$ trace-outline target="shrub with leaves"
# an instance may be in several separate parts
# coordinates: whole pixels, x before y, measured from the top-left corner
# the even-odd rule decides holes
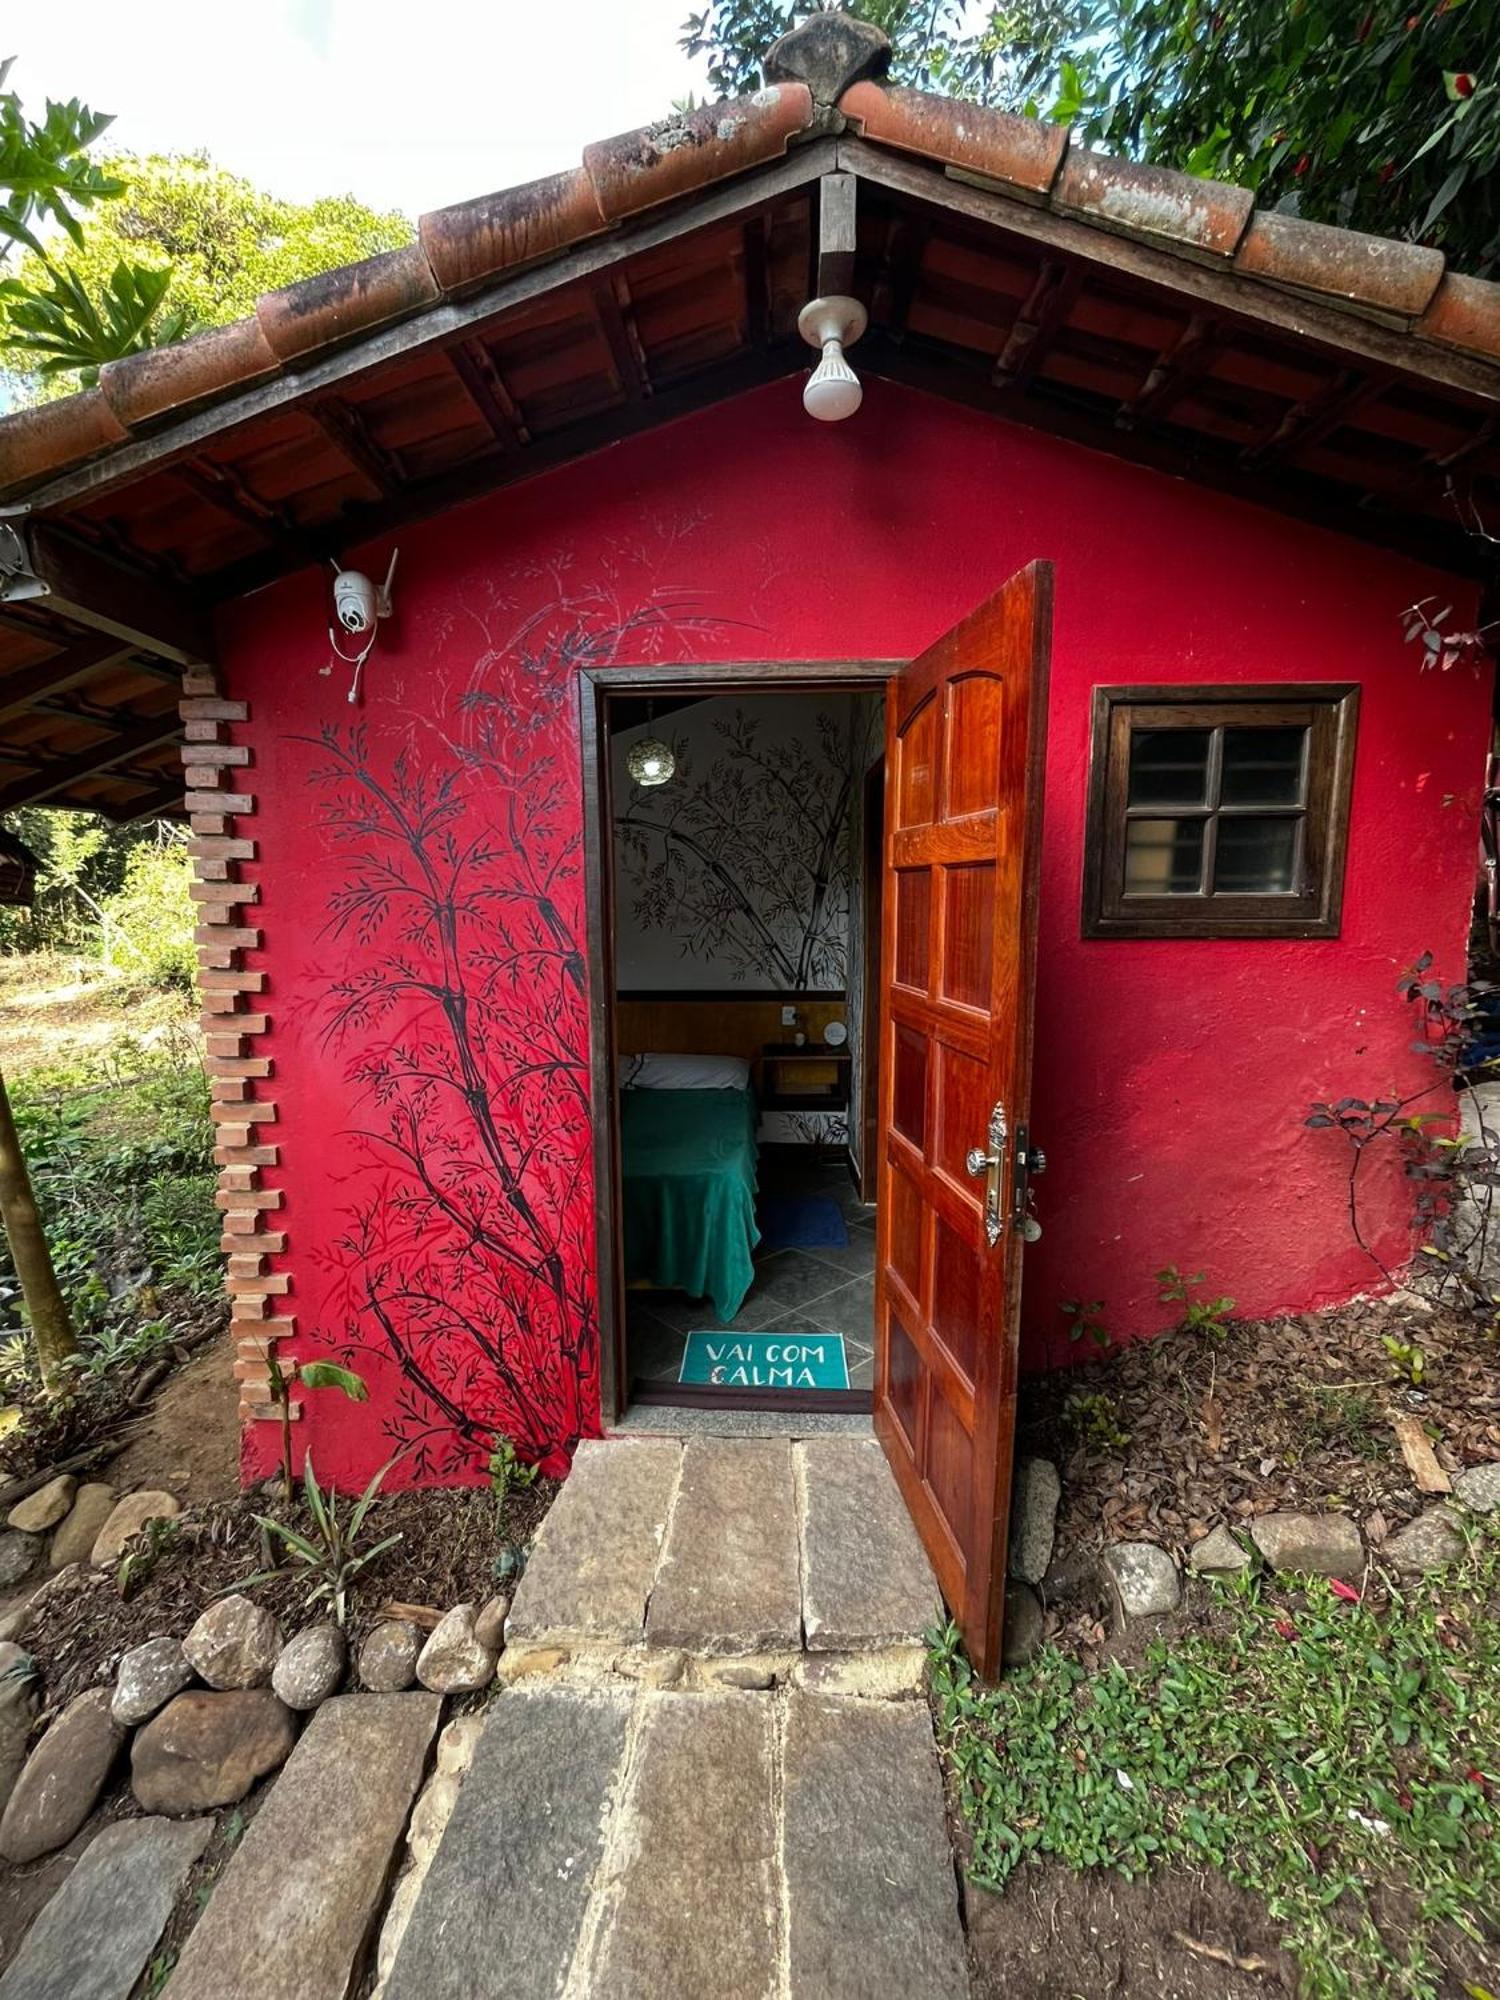
[[[348,1594],[356,1578],[371,1563],[401,1541],[399,1532],[361,1550],[359,1542],[366,1518],[394,1461],[379,1469],[345,1517],[340,1519],[337,1494],[318,1485],[310,1451],[305,1461],[302,1483],[308,1522],[307,1532],[270,1516],[256,1516],[257,1523],[284,1548],[293,1563],[301,1566],[311,1584],[307,1600],[308,1608],[326,1603],[340,1629],[347,1624]],[[280,1572],[267,1569],[232,1587],[245,1590],[270,1580]]]

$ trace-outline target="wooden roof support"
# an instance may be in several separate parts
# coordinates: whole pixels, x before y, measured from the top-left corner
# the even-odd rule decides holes
[[[280,510],[262,499],[231,469],[210,459],[184,460],[173,468],[178,477],[208,503],[248,527],[300,565],[320,559],[329,552],[313,540],[300,534]]]
[[[1155,360],[1134,397],[1120,404],[1114,419],[1117,428],[1126,431],[1156,418],[1210,366],[1216,348],[1217,330],[1207,315],[1192,314],[1175,342]]]
[[[820,297],[853,294],[855,258],[857,244],[856,177],[850,173],[836,172],[822,176],[819,187],[819,216],[816,261],[813,277],[813,295]]]
[[[21,806],[38,803],[83,778],[112,769],[152,749],[175,742],[180,734],[180,724],[175,712],[137,725],[68,758],[56,759],[0,789],[0,812],[13,810]]]
[[[323,397],[306,404],[307,413],[337,450],[388,500],[401,491],[404,482],[402,470],[396,458],[375,444],[355,408],[335,397]]]
[[[446,357],[503,452],[514,453],[529,441],[529,433],[500,371],[488,350],[479,340],[456,343],[446,350]]]
[[[16,671],[0,679],[0,722],[31,708],[49,696],[74,686],[99,670],[131,660],[133,648],[104,636],[80,642],[42,662]]]
[[[119,807],[102,805],[97,808],[108,818],[120,824],[129,824],[142,819],[158,818],[180,811],[185,793],[185,781],[180,773],[174,781],[147,794],[144,798]]]
[[[904,334],[921,275],[923,252],[932,231],[911,212],[898,210],[887,228],[879,269],[872,288],[871,318],[898,338]]]
[[[25,587],[54,614],[123,642],[128,649],[154,653],[181,666],[212,661],[211,630],[198,606],[155,579],[78,540],[53,523],[20,519],[11,523],[25,549],[30,571]]]
[[[1097,271],[1131,278],[1200,308],[1207,307],[1243,326],[1269,327],[1337,355],[1348,354],[1414,379],[1437,382],[1491,404],[1500,403],[1500,384],[1493,362],[1427,342],[1415,353],[1408,333],[1318,298],[1267,284],[1249,284],[1240,273],[1185,258],[1149,243],[1106,231],[1052,209],[1038,207],[951,176],[940,169],[846,135],[838,140],[838,164],[872,184],[1072,258]]]
[[[607,273],[590,291],[599,326],[609,349],[614,367],[626,395],[634,401],[649,397],[654,391],[629,302],[628,287],[622,273]]]
[[[1389,387],[1391,378],[1386,374],[1372,375],[1361,370],[1341,369],[1323,391],[1287,411],[1270,437],[1244,448],[1239,461],[1248,468],[1262,468],[1294,457],[1322,440]]]
[[[1024,303],[995,362],[992,379],[997,387],[1023,391],[1033,378],[1054,333],[1062,325],[1082,285],[1082,272],[1056,259],[1044,259],[1030,296]]]

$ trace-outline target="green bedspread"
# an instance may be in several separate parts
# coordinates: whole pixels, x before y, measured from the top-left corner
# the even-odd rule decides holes
[[[624,1261],[627,1282],[640,1280],[710,1300],[722,1323],[734,1318],[753,1279],[752,1249],[760,1237],[755,1221],[757,1108],[752,1092],[728,1090],[676,1091],[626,1090],[621,1095]]]

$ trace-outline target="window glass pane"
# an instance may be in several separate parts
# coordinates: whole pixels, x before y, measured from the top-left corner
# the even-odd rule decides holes
[[[1139,729],[1131,732],[1128,802],[1131,806],[1176,806],[1199,805],[1207,803],[1207,777],[1212,730],[1204,728]]]
[[[1307,730],[1300,725],[1287,727],[1228,727],[1224,733],[1220,802],[1225,805],[1298,805],[1303,799],[1303,756]]]
[[[1125,895],[1195,894],[1200,891],[1205,820],[1201,819],[1143,818],[1127,821],[1125,860]]]
[[[1291,893],[1296,889],[1299,817],[1248,817],[1223,814],[1218,822],[1213,891],[1218,895]]]

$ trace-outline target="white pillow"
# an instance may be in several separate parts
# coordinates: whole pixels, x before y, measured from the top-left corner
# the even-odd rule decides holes
[[[624,1088],[659,1090],[748,1090],[750,1086],[750,1065],[745,1059],[715,1055],[687,1055],[654,1053],[631,1056],[624,1059]]]

